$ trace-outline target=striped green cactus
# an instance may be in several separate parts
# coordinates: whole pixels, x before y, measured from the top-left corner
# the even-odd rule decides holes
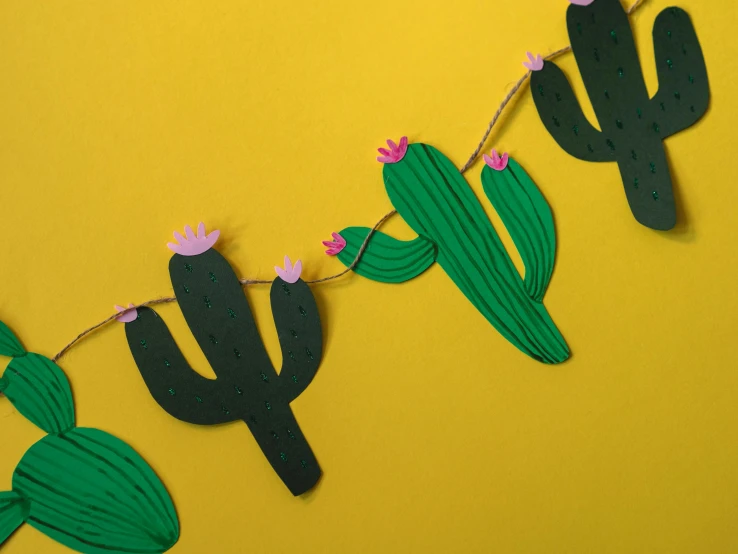
[[[485,156],[486,165],[482,174],[483,189],[499,214],[512,237],[525,265],[525,278],[521,277],[474,193],[459,171],[440,151],[426,144],[409,144],[404,136],[399,145],[388,140],[389,150],[380,149],[385,186],[390,200],[398,212],[419,236],[411,241],[401,241],[379,232],[374,233],[354,270],[361,275],[380,282],[397,283],[412,279],[437,262],[481,313],[502,335],[524,353],[541,362],[551,364],[563,362],[569,357],[569,349],[542,303],[553,269],[555,254],[555,230],[549,206],[536,186],[519,164],[506,155]],[[350,227],[333,234],[333,241],[324,241],[329,255],[336,255],[345,266],[351,266],[371,229]]]
[[[0,322],[0,354],[13,357],[0,380],[0,390],[21,414],[49,434],[32,446],[21,459],[13,474],[11,491],[0,493],[0,545],[22,524],[26,523],[69,548],[88,554],[133,553],[159,553],[167,550],[178,541],[179,525],[173,504],[165,488],[149,465],[126,443],[101,430],[75,427],[74,404],[68,380],[62,370],[46,357],[25,351],[17,339],[4,323]]]

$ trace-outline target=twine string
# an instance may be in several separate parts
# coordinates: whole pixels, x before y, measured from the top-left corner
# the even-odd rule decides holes
[[[483,149],[493,129],[497,126],[499,119],[508,106],[529,79],[532,73],[529,69],[525,74],[520,77],[503,99],[486,128],[477,146],[460,170],[463,175],[474,163]],[[377,221],[365,238],[354,259],[344,270],[336,274],[305,282],[309,284],[322,284],[342,277],[354,269],[367,249],[370,239],[380,226],[398,212],[396,210],[392,210]],[[58,352],[51,360],[55,362],[62,358],[71,348],[94,332],[110,323],[125,312],[113,314],[96,324],[84,330]],[[132,309],[176,302],[176,297],[168,296],[146,301],[137,305]],[[265,280],[242,278],[238,280],[243,286],[252,285],[271,284],[272,280]],[[551,60],[572,50],[571,44],[546,55],[544,60]],[[637,0],[625,11],[629,15],[633,14],[646,0]]]

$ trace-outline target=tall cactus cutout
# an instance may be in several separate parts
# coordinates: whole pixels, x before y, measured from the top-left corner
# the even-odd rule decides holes
[[[525,279],[521,277],[474,193],[456,167],[440,151],[426,144],[409,144],[404,136],[399,144],[388,141],[389,149],[380,149],[384,181],[389,198],[397,211],[419,236],[412,241],[401,241],[379,232],[374,232],[354,270],[362,276],[381,282],[398,283],[412,279],[437,262],[478,310],[503,336],[524,353],[543,363],[554,364],[565,361],[569,355],[569,349],[542,302],[554,265],[556,242],[553,220],[549,206],[536,186],[520,165],[505,154],[500,157],[494,150],[492,157],[486,156],[482,179],[484,190],[509,231],[525,263]],[[369,233],[369,228],[348,227],[323,244],[345,265],[350,266]]]
[[[573,52],[602,131],[595,129],[587,120],[564,73],[553,63],[539,58],[526,65],[532,70],[531,89],[538,112],[546,128],[561,147],[572,156],[591,162],[617,162],[628,202],[635,218],[643,225],[658,230],[670,230],[676,223],[676,211],[671,178],[663,142],[668,137],[693,125],[707,110],[710,95],[707,72],[700,44],[688,14],[677,7],[666,8],[656,19],[653,34],[659,89],[654,98],[649,98],[638,57],[628,17],[618,0],[571,0],[566,17]]]
[[[169,550],[179,539],[179,524],[173,504],[164,486],[146,462],[126,443],[101,430],[75,427],[74,404],[68,380],[62,370],[48,358],[25,350],[7,326],[0,321],[0,355],[13,357],[0,379],[0,390],[21,414],[49,434],[32,446],[21,459],[13,474],[11,491],[0,492],[0,545],[22,524],[26,523],[67,547],[87,554],[134,553],[160,553]]]
[[[161,317],[149,308],[129,309],[119,308],[132,355],[154,399],[171,415],[185,422],[202,425],[213,425],[241,420],[245,422],[271,465],[294,496],[300,495],[313,487],[321,476],[320,467],[291,410],[290,403],[306,389],[316,374],[322,355],[322,333],[318,309],[309,287],[300,277],[302,267],[299,261],[293,266],[286,257],[284,269],[276,268],[278,275],[271,287],[271,304],[282,352],[282,370],[276,372],[263,345],[241,284],[227,261],[212,247],[219,236],[218,230],[206,235],[202,222],[196,235],[188,225],[185,238],[175,232],[178,243],[168,245],[175,253],[169,264],[170,277],[181,310],[191,330],[217,377],[213,380],[203,377],[189,366]]]

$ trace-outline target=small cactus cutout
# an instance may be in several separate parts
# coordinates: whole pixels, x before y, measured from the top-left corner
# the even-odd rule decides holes
[[[495,150],[484,156],[482,182],[485,193],[508,229],[525,264],[525,278],[521,277],[474,193],[457,168],[437,149],[426,144],[408,144],[404,137],[397,146],[397,154],[384,164],[383,174],[386,191],[394,207],[418,236],[411,241],[402,241],[378,231],[371,235],[364,253],[352,270],[366,278],[386,283],[401,283],[416,277],[437,262],[480,313],[508,340],[525,354],[543,363],[554,364],[565,361],[569,356],[569,349],[542,302],[554,265],[556,242],[552,213],[544,197],[522,167],[506,153],[500,154]],[[324,242],[328,255],[334,255],[347,267],[353,263],[371,229],[360,227],[348,227],[333,235],[333,240]]]
[[[273,468],[293,495],[300,495],[312,488],[321,477],[321,469],[289,405],[311,384],[322,358],[322,330],[317,306],[309,286],[301,279],[302,263],[285,257],[284,267],[274,267],[278,275],[273,281],[270,294],[272,310],[282,351],[282,370],[277,373],[262,342],[241,284],[227,260],[213,248],[219,231],[206,234],[202,222],[196,235],[189,226],[185,228],[185,236],[174,234],[178,244],[169,243],[169,248],[175,252],[169,263],[169,272],[179,306],[193,334],[215,373],[218,379],[207,379],[192,369],[178,347],[162,318],[151,308],[138,308],[136,318],[123,319],[130,351],[152,396],[162,408],[177,419],[199,425],[213,425],[241,420],[246,424]]]
[[[653,29],[653,37],[659,85],[658,94],[650,98],[645,84],[628,17],[619,0],[571,0],[567,15],[567,25],[573,51],[589,97],[592,103],[601,131],[588,122],[564,73],[553,62],[547,61],[534,67],[525,63],[532,71],[531,91],[542,122],[559,145],[572,156],[590,162],[617,162],[627,200],[635,219],[645,226],[658,230],[670,230],[676,223],[676,209],[670,172],[663,142],[666,138],[695,124],[707,110],[710,96],[707,71],[700,44],[688,14],[678,7],[665,8],[657,17]]]
[[[74,403],[70,386],[65,374],[54,362],[42,355],[26,351],[7,326],[0,321],[0,355],[13,357],[0,379],[0,390],[19,413],[48,434],[29,448],[13,472],[11,491],[0,492],[0,545],[21,525],[27,523],[52,539],[76,551],[88,554],[135,553],[161,553],[170,549],[179,539],[179,522],[169,494],[150,466],[125,442],[101,430],[76,427]]]

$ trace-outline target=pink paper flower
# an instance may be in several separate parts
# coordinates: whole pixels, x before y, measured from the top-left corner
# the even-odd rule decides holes
[[[121,312],[120,315],[116,316],[116,320],[123,323],[128,323],[133,321],[137,319],[138,315],[137,311],[133,303],[129,303],[127,309],[119,305],[115,305],[115,309],[117,312]]]
[[[503,171],[507,167],[509,159],[508,153],[503,153],[503,155],[499,156],[497,150],[493,148],[491,152],[492,156],[491,157],[485,154],[483,158],[486,164],[493,169],[497,171]]]
[[[581,6],[585,6],[589,5],[595,1],[593,0],[569,0],[572,4]]]
[[[338,233],[334,232],[332,235],[333,241],[322,241],[322,244],[328,248],[325,253],[330,256],[334,256],[340,253],[345,247],[347,243],[345,239]]]
[[[189,225],[185,226],[185,230],[186,238],[176,231],[173,233],[175,240],[180,244],[174,243],[166,243],[169,249],[178,254],[185,256],[193,256],[198,255],[206,251],[212,247],[218,239],[220,233],[218,229],[206,235],[205,230],[205,225],[201,222],[198,226],[197,235],[196,237],[192,229]]]
[[[278,266],[275,266],[275,271],[282,280],[288,283],[294,283],[298,281],[300,277],[302,269],[302,264],[301,260],[297,260],[293,267],[289,256],[285,256],[284,261],[285,268],[283,269]]]
[[[378,151],[382,156],[377,157],[377,161],[384,163],[396,163],[402,160],[407,151],[408,145],[408,138],[404,135],[400,140],[399,145],[390,139],[386,140],[389,150],[385,148],[379,148]]]
[[[534,56],[531,52],[526,52],[530,62],[523,62],[523,65],[528,69],[532,71],[538,71],[542,70],[544,65],[544,61],[541,55]]]

